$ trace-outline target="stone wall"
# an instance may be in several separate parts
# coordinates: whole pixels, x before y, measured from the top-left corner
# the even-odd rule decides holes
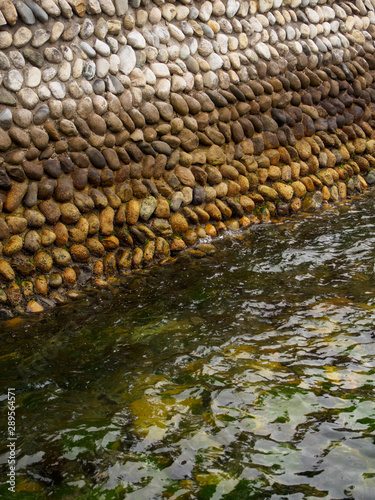
[[[0,0],[0,302],[2,308],[37,311],[61,301],[80,285],[106,286],[110,278],[186,250],[196,256],[214,250],[205,240],[228,228],[236,229],[303,210],[311,210],[325,201],[342,199],[374,182],[375,156],[375,72],[375,0],[338,1],[314,0],[205,1],[123,0]]]

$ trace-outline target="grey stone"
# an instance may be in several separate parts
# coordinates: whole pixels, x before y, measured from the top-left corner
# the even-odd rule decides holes
[[[27,28],[25,26],[21,26],[15,33],[13,39],[13,45],[17,48],[23,47],[25,45],[30,41],[33,35],[31,31]]]
[[[116,75],[118,73],[120,65],[120,58],[116,55],[118,54],[112,54],[109,59],[110,67],[110,72],[114,75]]]
[[[108,45],[104,42],[98,39],[96,39],[94,49],[95,47],[95,51],[100,55],[104,57],[108,57],[110,54],[111,53],[109,45]]]
[[[118,95],[122,94],[125,90],[124,86],[122,84],[116,77],[112,75],[108,75],[105,81],[107,91],[112,93],[116,95]]]
[[[184,21],[181,24],[181,29],[185,36],[192,36],[194,33],[194,31],[192,27],[188,22]]]
[[[167,44],[170,40],[170,35],[168,30],[164,27],[158,25],[153,28],[154,33],[158,36],[158,37],[161,43]]]
[[[73,53],[70,47],[66,45],[60,47],[63,55],[64,59],[69,62],[72,62],[74,57],[73,54]]]
[[[6,90],[0,87],[0,104],[8,105],[10,106],[14,106],[18,103],[17,102],[13,95],[11,94]]]
[[[200,23],[200,25],[203,31],[203,35],[207,37],[207,38],[214,39],[215,34],[214,33],[212,29],[206,24],[202,23]]]
[[[143,199],[140,209],[140,210],[139,214],[141,219],[145,221],[148,221],[154,212],[157,206],[157,201],[154,197],[150,196],[146,197],[148,198]]]
[[[25,76],[25,85],[28,87],[33,88],[37,87],[40,83],[41,81],[42,74],[39,68],[33,67],[27,67],[24,74]]]
[[[122,73],[126,75],[129,75],[134,68],[136,64],[136,56],[134,51],[132,47],[128,46],[124,46],[119,50],[118,55],[120,59],[120,68],[119,68]]]
[[[45,122],[48,117],[49,117],[50,111],[48,105],[44,104],[43,103],[36,111],[34,115],[34,124],[39,125]]]
[[[1,51],[0,54],[0,69],[3,70],[8,70],[10,67],[10,63],[8,58],[5,54],[5,53]]]
[[[23,51],[23,55],[26,60],[27,60],[33,65],[39,68],[43,67],[44,59],[43,55],[33,49],[29,48],[25,48]]]
[[[1,33],[0,31],[0,50],[5,49],[11,46],[13,40],[12,35],[10,32],[6,31],[2,31]]]
[[[10,51],[9,54],[9,58],[12,64],[15,68],[20,69],[24,68],[25,64],[25,61],[23,55],[18,51]],[[8,68],[3,68],[6,69]]]
[[[199,15],[199,11],[196,7],[192,7],[190,10],[189,17],[192,21],[193,20],[197,19]]]
[[[179,42],[181,42],[185,39],[185,35],[184,34],[179,28],[172,24],[169,24],[168,28],[170,33],[171,37],[175,39]]]
[[[93,47],[92,47],[86,42],[80,42],[80,46],[85,53],[86,54],[92,59],[96,57],[96,52]]]
[[[122,17],[127,12],[128,8],[128,0],[114,0],[114,3],[117,16]]]
[[[14,111],[13,116],[13,120],[15,124],[19,127],[24,128],[28,128],[33,120],[33,115],[31,111],[27,109],[21,109],[19,108]]]
[[[103,95],[105,92],[105,83],[104,81],[100,79],[96,79],[93,84],[93,89],[95,94],[98,95]]]
[[[143,49],[146,47],[146,43],[145,39],[142,34],[137,31],[131,31],[127,36],[127,40],[129,45],[135,49]]]
[[[116,13],[115,8],[111,0],[99,0],[99,1],[101,8],[102,11],[109,16],[112,16]]]
[[[64,82],[68,81],[71,75],[71,65],[68,61],[64,61],[60,66],[58,72],[58,78],[61,79],[59,80]]]
[[[8,130],[11,127],[13,120],[11,111],[7,108],[5,108],[0,114],[0,125],[4,130]]]
[[[96,72],[96,64],[92,61],[86,61],[83,67],[83,75],[88,81],[92,80],[95,76]]]
[[[43,101],[47,101],[51,97],[51,93],[49,89],[44,85],[40,85],[37,90],[39,99]]]
[[[31,44],[33,48],[38,48],[42,46],[49,40],[51,36],[51,32],[43,29],[39,29],[35,31]]]
[[[48,82],[52,80],[55,76],[57,74],[57,70],[53,67],[48,66],[43,70],[42,74],[42,77],[44,82]]]
[[[108,73],[110,68],[110,64],[108,60],[103,58],[101,58],[97,60],[96,67],[96,74],[98,78],[104,78],[106,77]],[[94,87],[94,91],[95,93],[95,89]]]
[[[14,4],[19,15],[19,16],[25,24],[31,25],[35,24],[36,21],[33,12],[25,3],[20,0],[15,0]]]
[[[229,19],[233,18],[236,14],[239,9],[240,5],[240,2],[236,0],[228,0],[226,7],[226,14]]]
[[[44,51],[44,55],[47,60],[48,61],[55,64],[59,64],[61,63],[63,58],[61,52],[55,47],[47,47]]]
[[[65,98],[66,94],[66,87],[64,83],[58,82],[52,82],[49,84],[49,88],[54,98],[60,100]]]
[[[37,19],[41,22],[44,23],[48,21],[48,15],[42,7],[34,2],[33,0],[25,0],[25,4],[30,8],[34,15],[36,19]]]
[[[118,52],[118,42],[115,38],[111,37],[107,37],[107,42],[110,48],[111,52],[115,54],[116,53]]]
[[[39,101],[39,97],[38,96],[32,89],[28,88],[23,88],[25,89],[20,90],[18,94],[18,97],[19,101],[24,108],[28,109],[32,109],[36,106]]]
[[[41,3],[42,8],[46,11],[46,13],[52,16],[53,17],[57,17],[61,14],[61,10],[56,3],[52,0],[42,0]]]
[[[92,34],[93,36],[94,30],[94,25],[90,18],[86,18],[81,27],[80,32],[80,38],[83,40],[85,40],[91,37]]]
[[[23,77],[21,73],[17,70],[10,70],[5,76],[3,81],[3,85],[9,90],[15,92],[19,91],[22,87],[23,83]]]
[[[208,57],[207,61],[209,65],[211,70],[214,71],[218,70],[222,67],[223,63],[223,61],[221,57],[217,54],[213,53]]]

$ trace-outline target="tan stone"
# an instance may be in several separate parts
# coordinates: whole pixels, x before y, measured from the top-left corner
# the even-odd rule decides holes
[[[259,168],[258,171],[258,175],[259,183],[264,185],[268,178],[268,169],[264,168]]]
[[[23,198],[26,193],[28,186],[28,182],[26,181],[21,183],[13,183],[11,188],[8,192],[3,207],[4,211],[11,213],[15,211],[20,205]]]
[[[103,260],[104,272],[107,276],[114,276],[117,272],[117,264],[115,255],[112,253],[108,253],[104,258]]]
[[[154,256],[156,245],[155,241],[150,241],[146,244],[144,252],[143,257],[146,262],[151,262]]]
[[[230,218],[232,215],[232,211],[230,208],[230,207],[220,200],[217,199],[215,202],[216,206],[218,207],[222,214],[225,218]]]
[[[184,250],[186,247],[186,243],[180,238],[177,237],[173,239],[173,240],[170,247],[170,250],[175,252]]]
[[[158,197],[157,200],[157,206],[155,210],[154,215],[159,218],[165,218],[169,217],[170,213],[170,207],[167,199],[163,197]]]
[[[64,249],[58,248],[54,248],[51,253],[54,261],[55,265],[62,267],[66,267],[70,265],[71,263],[71,257],[68,251]]]
[[[258,185],[258,192],[265,198],[271,200],[277,200],[279,196],[278,192],[274,189],[268,186],[264,185],[260,185],[259,187]]]
[[[210,220],[210,216],[206,211],[199,207],[194,207],[194,211],[198,216],[199,220],[204,223],[208,222]]]
[[[16,305],[20,302],[21,298],[22,298],[21,291],[18,285],[14,283],[14,284],[9,285],[8,289],[7,290],[8,299],[11,305],[15,306]]]
[[[295,147],[298,153],[301,160],[307,160],[311,155],[312,153],[310,144],[305,140],[303,139],[299,141],[298,140]]]
[[[299,212],[301,210],[302,206],[302,200],[299,198],[294,198],[291,203],[290,206],[292,212],[295,213]]]
[[[102,243],[98,240],[94,238],[90,238],[86,240],[86,245],[90,252],[92,254],[98,257],[102,257],[105,253],[105,249]]]
[[[54,226],[53,230],[56,236],[55,244],[62,247],[66,245],[68,241],[69,237],[68,231],[66,227],[63,223],[59,222]]]
[[[99,261],[99,260],[95,262],[93,269],[93,274],[96,276],[101,276],[103,273],[104,267],[102,261]]]
[[[113,225],[115,213],[112,207],[108,206],[106,208],[101,211],[99,216],[100,224],[100,230],[101,234],[105,235],[109,235],[113,234],[114,230],[114,225]]]
[[[168,242],[162,237],[158,237],[156,241],[156,243],[155,252],[160,255],[165,256],[169,256],[170,254],[170,248]]]
[[[212,238],[216,237],[217,236],[217,232],[215,226],[211,224],[207,224],[205,227],[205,231],[207,235],[208,236]]]
[[[69,267],[65,269],[62,276],[63,276],[63,280],[66,281],[64,282],[70,285],[74,285],[76,283],[76,279],[77,279],[76,273],[73,268]]]
[[[88,234],[91,236],[96,234],[99,232],[100,226],[100,222],[98,217],[94,214],[90,214],[88,217],[89,226],[89,230]]]
[[[188,223],[183,215],[179,213],[174,213],[169,219],[169,221],[172,227],[174,233],[182,235],[183,234],[187,231],[188,227]]]
[[[15,274],[11,266],[8,262],[4,260],[0,260],[0,276],[6,281],[13,281],[15,278]]]
[[[118,267],[121,269],[129,269],[131,266],[132,258],[132,254],[131,250],[125,250],[127,251],[123,251],[119,259],[118,260]]]
[[[55,242],[56,238],[56,234],[52,231],[46,228],[43,228],[41,234],[41,242],[43,246],[49,246],[53,244]]]
[[[337,186],[338,188],[338,192],[339,196],[341,199],[345,199],[347,196],[347,188],[345,183],[340,181],[339,181]]]
[[[75,244],[70,247],[70,252],[74,260],[78,261],[79,262],[86,262],[89,260],[90,256],[89,250],[84,246],[79,244]]]
[[[134,266],[137,267],[139,267],[143,259],[143,252],[141,248],[136,248],[133,253],[132,261]]]
[[[332,201],[337,201],[339,200],[339,196],[337,186],[335,186],[335,185],[331,187],[331,197]]]
[[[331,196],[329,188],[325,185],[324,185],[322,189],[322,194],[324,202],[325,201],[329,201],[329,200]]]
[[[81,217],[74,228],[70,229],[69,230],[69,237],[72,242],[77,243],[84,243],[87,237],[89,229],[89,222],[83,217]]]
[[[303,198],[305,195],[307,190],[306,189],[305,185],[300,181],[295,181],[291,185],[294,191],[295,195],[301,198]]]
[[[300,166],[298,163],[294,162],[292,162],[290,166],[291,170],[291,178],[295,180],[298,180],[300,175]]]
[[[139,217],[140,206],[137,200],[132,199],[127,203],[126,210],[126,219],[128,224],[133,225],[138,221]]]
[[[235,197],[240,193],[241,189],[240,185],[238,183],[231,180],[228,180],[227,182],[228,190],[227,195],[230,197]]]
[[[34,284],[35,292],[40,295],[46,296],[48,292],[48,283],[45,277],[43,276],[37,276],[34,281]]]
[[[33,283],[30,281],[22,281],[21,286],[22,293],[25,298],[26,299],[32,297],[33,293],[34,295],[34,290]]]
[[[240,205],[244,208],[244,210],[250,213],[254,210],[255,206],[255,204],[253,200],[247,196],[243,195],[241,195],[239,201]]]
[[[31,300],[33,301],[29,301],[27,305],[27,311],[33,313],[38,313],[43,311],[44,309],[37,301]]]
[[[23,246],[23,242],[21,237],[17,235],[13,235],[15,236],[11,236],[7,244],[4,246],[3,250],[3,254],[7,256],[11,256],[15,255],[21,251]]]
[[[244,175],[240,175],[237,181],[240,187],[240,193],[243,194],[247,193],[248,192],[250,187],[249,180]]]
[[[270,165],[268,172],[268,179],[272,181],[276,181],[280,179],[282,174],[281,171],[281,170],[278,166]]]
[[[294,192],[292,187],[289,185],[284,184],[280,182],[273,183],[273,187],[277,192],[280,197],[286,201],[290,201],[293,197]]]
[[[81,216],[81,214],[79,210],[74,204],[70,203],[65,203],[60,206],[61,214],[61,219],[63,223],[68,224],[72,224],[77,223]]]
[[[333,179],[331,171],[331,168],[330,170],[326,169],[328,170],[321,170],[318,175],[323,184],[324,184],[327,186],[332,186],[334,182]]]
[[[213,203],[208,203],[205,207],[205,211],[209,214],[210,218],[214,220],[219,221],[222,219],[222,215],[221,212],[217,206]]]
[[[216,195],[218,198],[222,198],[226,196],[228,192],[228,187],[226,183],[224,182],[220,182],[220,183],[214,186],[215,192],[216,190]]]
[[[53,264],[53,260],[51,256],[45,252],[40,252],[34,257],[34,261],[36,268],[45,273],[49,273],[51,271]]]
[[[190,169],[187,168],[182,166],[177,166],[174,172],[177,177],[181,183],[182,184],[189,187],[193,187],[195,184],[195,178],[193,174]]]
[[[112,235],[107,238],[105,238],[102,240],[102,244],[107,251],[111,251],[115,250],[119,247],[120,243],[118,238],[116,236]]]
[[[192,246],[196,243],[198,238],[197,234],[193,229],[189,229],[184,235],[184,241],[187,245]]]
[[[226,156],[222,148],[216,145],[212,145],[208,150],[206,154],[207,158],[207,163],[208,163],[212,165],[223,165],[226,161]]]

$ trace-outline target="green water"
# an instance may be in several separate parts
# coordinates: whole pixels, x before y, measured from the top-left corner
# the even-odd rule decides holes
[[[45,315],[1,326],[1,471],[0,498],[8,499],[213,499],[346,499],[373,500],[375,496],[375,401],[374,397],[375,349],[375,193],[371,193],[354,203],[276,224],[257,226],[237,237],[220,239],[218,254],[199,260],[181,259],[177,264],[134,277],[128,285],[114,294],[106,292]],[[7,387],[15,387],[18,464],[16,494],[7,491],[6,405]]]

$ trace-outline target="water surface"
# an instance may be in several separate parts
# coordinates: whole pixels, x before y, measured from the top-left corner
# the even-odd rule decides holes
[[[177,264],[134,277],[126,287],[114,293],[106,292],[22,323],[0,326],[2,347],[1,360],[2,399],[0,464],[1,468],[0,498],[20,499],[200,499],[344,499],[373,500],[375,488],[374,320],[375,316],[375,194],[370,193],[362,199],[314,214],[301,216],[279,224],[257,226],[240,235],[218,240],[219,253],[199,260],[182,259]],[[6,399],[7,387],[16,388],[18,449],[17,494],[7,492]]]

